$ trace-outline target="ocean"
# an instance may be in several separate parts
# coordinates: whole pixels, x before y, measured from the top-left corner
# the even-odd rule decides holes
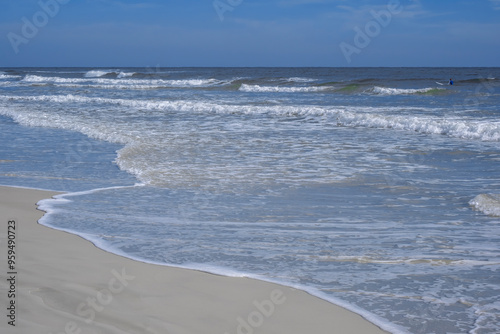
[[[358,313],[392,333],[499,333],[500,325],[500,68],[146,68],[0,68],[0,184],[62,191],[67,193],[39,203],[47,213],[40,223],[84,237],[104,250],[144,262],[195,269],[228,276],[249,277],[293,286]]]

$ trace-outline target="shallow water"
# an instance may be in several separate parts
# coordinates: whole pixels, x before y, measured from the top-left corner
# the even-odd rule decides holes
[[[492,333],[500,331],[500,274],[500,219],[497,215],[500,178],[499,68],[370,69],[274,68],[252,69],[176,68],[128,69],[0,69],[0,125],[2,136],[0,183],[72,192],[54,201],[45,201],[42,206],[49,211],[42,223],[80,234],[104,249],[147,262],[169,264],[236,276],[250,276],[295,286],[354,310],[392,332],[431,333]],[[456,85],[444,85],[452,75]]]

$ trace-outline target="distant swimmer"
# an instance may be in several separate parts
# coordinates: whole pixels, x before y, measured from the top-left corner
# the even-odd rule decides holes
[[[453,85],[453,81],[450,77],[449,84],[449,85]]]

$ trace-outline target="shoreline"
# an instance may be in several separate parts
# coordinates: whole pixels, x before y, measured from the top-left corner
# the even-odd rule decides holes
[[[9,323],[7,304],[3,309],[5,313],[0,328],[8,333],[162,333],[219,333],[223,334],[242,333],[374,333],[387,333],[361,316],[301,290],[250,278],[240,278],[221,276],[200,271],[145,263],[137,261],[107,252],[96,247],[90,242],[76,235],[47,227],[36,222],[45,214],[36,208],[35,203],[61,193],[27,188],[0,186],[0,209],[3,228],[0,232],[1,276],[8,276],[0,281],[0,291],[15,290],[15,296],[4,303],[14,301],[15,309],[14,316],[15,326]],[[15,271],[7,271],[7,238],[9,221],[15,221]]]

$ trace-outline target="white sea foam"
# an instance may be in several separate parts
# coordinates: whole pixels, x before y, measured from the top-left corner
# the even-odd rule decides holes
[[[456,120],[433,117],[418,116],[411,117],[394,115],[372,114],[361,114],[350,111],[339,113],[338,118],[339,125],[352,126],[364,126],[374,128],[383,128],[417,132],[421,133],[447,135],[451,137],[487,141],[500,141],[500,122],[496,122],[472,120]]]
[[[17,75],[10,75],[6,74],[3,72],[1,72],[0,75],[0,79],[16,79],[21,77]]]
[[[500,194],[480,194],[470,201],[469,204],[476,209],[486,214],[491,216],[500,217]]]
[[[79,78],[46,77],[34,75],[26,75],[22,81],[32,83],[48,83],[59,84],[60,86],[73,87],[77,87],[81,85],[85,85],[89,87],[97,88],[122,89],[146,89],[175,87],[207,87],[217,85],[227,84],[228,82],[215,79],[193,79],[175,80],[153,79],[135,79],[129,78],[135,73],[129,73],[125,74],[122,72],[118,77],[119,79],[95,77]]]
[[[10,81],[4,81],[0,80],[0,86],[5,87],[14,86],[18,85],[17,84]]]
[[[101,77],[108,74],[116,72],[112,70],[92,70],[85,73],[84,76],[88,78]]]
[[[98,82],[94,79],[71,78],[51,77],[47,77],[35,75],[27,75],[21,80],[24,82],[28,82],[39,83],[43,82],[54,83],[81,83]],[[111,79],[98,79],[104,81],[102,82],[106,82]]]
[[[266,86],[254,85],[242,84],[239,90],[245,92],[281,92],[285,93],[306,92],[315,92],[324,91],[328,89],[328,87],[297,87],[275,86]]]
[[[494,323],[498,324],[498,319],[500,312],[500,301],[494,301],[494,302],[482,305],[474,305],[473,308],[475,315],[477,316],[474,323],[474,328],[468,332],[471,334],[492,333],[498,333],[498,328]]]
[[[12,100],[41,101],[60,103],[92,103],[120,105],[138,109],[171,111],[231,113],[237,112],[245,114],[270,114],[287,116],[288,115],[331,115],[336,117],[337,125],[346,126],[392,129],[431,134],[436,134],[459,138],[486,141],[500,141],[500,121],[494,121],[438,118],[434,116],[405,116],[385,114],[385,108],[370,108],[370,112],[364,112],[364,108],[354,107],[339,107],[303,106],[265,106],[221,104],[214,102],[178,100],[174,101],[153,101],[86,97],[68,94],[69,95],[12,96],[0,95],[0,99],[5,101]]]
[[[184,80],[164,80],[165,83],[167,83],[172,86],[182,87],[201,86],[209,86],[223,83],[223,82],[216,79],[186,79]]]
[[[120,72],[117,76],[117,78],[124,78],[133,76],[136,73],[134,72]]]
[[[303,82],[301,83],[313,82],[317,80],[315,79],[310,78],[296,77],[290,77],[292,78],[288,78],[287,81],[294,82]]]
[[[373,93],[380,95],[402,95],[421,94],[436,90],[440,90],[444,91],[446,89],[440,88],[433,88],[411,89],[391,88],[375,86],[372,90]]]

